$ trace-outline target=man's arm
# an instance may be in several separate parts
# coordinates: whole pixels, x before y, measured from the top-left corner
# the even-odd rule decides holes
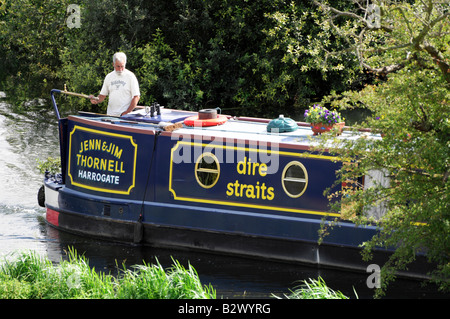
[[[126,111],[121,114],[121,116],[122,116],[129,113],[134,110],[134,109],[137,105],[138,102],[140,98],[141,97],[137,95],[133,97],[131,102],[130,105]]]

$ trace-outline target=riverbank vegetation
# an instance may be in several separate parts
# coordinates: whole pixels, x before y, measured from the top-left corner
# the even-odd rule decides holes
[[[202,285],[194,267],[189,264],[187,269],[177,261],[173,260],[173,266],[167,269],[163,268],[158,261],[151,265],[145,263],[135,266],[131,270],[122,265],[117,275],[107,274],[89,266],[89,262],[83,255],[79,255],[74,249],[69,249],[68,259],[56,264],[32,251],[17,253],[9,256],[0,262],[0,299],[217,299],[216,290],[210,285]],[[283,297],[287,299],[348,299],[345,295],[326,286],[322,278],[317,280],[311,279]],[[274,298],[282,299],[274,294]]]
[[[319,277],[318,279],[314,279],[304,280],[302,285],[292,290],[290,294],[286,294],[283,296],[287,299],[350,299],[340,291],[336,291],[327,286],[323,278]],[[355,293],[356,299],[358,297],[355,291]],[[276,298],[281,298],[278,296],[273,296]]]
[[[215,290],[210,286],[202,285],[194,268],[190,265],[186,268],[176,261],[170,269],[165,269],[158,263],[151,265],[146,264],[136,265],[134,269],[120,268],[118,276],[114,276],[97,271],[89,266],[88,260],[74,250],[69,250],[68,260],[62,260],[59,264],[55,265],[49,260],[40,256],[34,252],[24,252],[11,256],[0,264],[0,299],[121,299],[216,299]]]
[[[432,276],[445,289],[450,289],[450,106],[450,29],[448,3],[434,0],[309,1],[260,0],[256,1],[186,0],[132,0],[80,1],[78,10],[68,10],[71,0],[2,0],[0,4],[0,89],[16,99],[48,97],[50,89],[56,87],[87,94],[95,94],[100,90],[104,76],[112,70],[112,53],[121,50],[128,54],[127,67],[138,75],[142,94],[141,103],[148,105],[155,101],[172,108],[195,110],[218,106],[226,114],[274,117],[283,114],[299,120],[306,109],[315,103],[345,112],[356,109],[369,115],[354,128],[369,128],[383,138],[377,140],[363,139],[345,141],[331,150],[343,158],[354,158],[353,165],[346,165],[338,172],[339,182],[350,186],[335,194],[327,194],[333,203],[332,210],[340,211],[343,218],[359,223],[378,223],[382,232],[364,245],[367,260],[375,247],[398,247],[394,255],[382,268],[381,293],[400,269],[406,269],[418,252],[425,252],[435,267]],[[59,104],[102,113],[107,105],[93,106],[89,101],[65,96],[66,101]],[[379,180],[369,179],[378,174]]]

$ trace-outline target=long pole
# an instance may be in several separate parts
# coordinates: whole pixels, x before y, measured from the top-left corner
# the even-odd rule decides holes
[[[63,94],[69,95],[85,98],[97,100],[98,100],[98,97],[93,97],[92,95],[92,99],[91,96],[83,94],[72,92],[67,91],[66,86],[65,84],[64,86],[64,90],[59,92]]]

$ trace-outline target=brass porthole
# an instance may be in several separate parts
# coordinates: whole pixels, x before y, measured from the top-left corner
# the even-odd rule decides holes
[[[293,198],[297,198],[301,196],[305,191],[307,187],[308,181],[308,174],[306,169],[304,165],[297,161],[292,161],[286,165],[281,176],[282,180],[282,184],[283,188],[287,195]]]
[[[196,179],[200,186],[204,188],[212,188],[217,182],[219,178],[220,174],[220,167],[219,162],[217,158],[214,154],[210,153],[202,153],[198,158],[196,162],[195,169],[195,175]]]

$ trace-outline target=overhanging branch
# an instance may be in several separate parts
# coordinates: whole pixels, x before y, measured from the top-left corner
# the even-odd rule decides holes
[[[380,75],[386,75],[393,72],[400,70],[405,67],[405,64],[402,63],[386,66],[379,68],[373,68],[366,63],[362,61],[362,65],[367,69],[370,71]]]
[[[364,25],[358,37],[355,33],[354,37],[359,39],[359,48],[358,44],[354,47],[349,43],[353,50],[355,50],[362,66],[368,70],[377,74],[384,75],[402,70],[412,59],[419,57],[414,53],[420,51],[427,52],[442,73],[446,82],[450,84],[450,65],[441,52],[434,46],[426,41],[426,39],[434,27],[439,23],[447,19],[450,15],[450,10],[439,10],[440,7],[431,0],[424,3],[425,13],[425,17],[416,16],[421,22],[422,28],[415,37],[413,37],[414,31],[410,22],[404,10],[403,5],[395,6],[391,9],[399,10],[402,17],[411,36],[410,41],[397,45],[384,48],[378,48],[371,50],[376,52],[381,51],[383,52],[391,50],[410,48],[410,52],[405,60],[394,64],[377,68],[371,67],[363,57],[362,53],[370,52],[362,49],[363,45],[363,41],[362,37],[365,35],[365,31],[374,29],[373,27],[369,27],[365,18],[355,13],[347,11],[342,11],[320,1],[315,0],[312,2],[326,12],[331,13],[330,23],[338,32],[340,28],[331,21],[337,17],[347,17],[355,20]],[[381,26],[376,29],[380,29],[388,33],[392,32],[392,27],[384,28]],[[365,11],[359,1],[352,0],[361,10]],[[348,37],[341,34],[346,41],[349,42]],[[435,7],[438,13],[437,16],[433,14]]]

